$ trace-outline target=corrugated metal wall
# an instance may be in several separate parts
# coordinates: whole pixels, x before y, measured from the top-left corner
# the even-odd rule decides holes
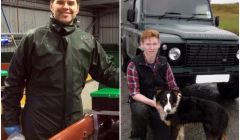
[[[12,33],[23,33],[30,29],[40,26],[46,25],[49,21],[50,12],[41,10],[37,10],[21,8],[18,8],[18,13],[17,12],[17,8],[13,7],[6,6],[2,6],[4,12],[9,26]],[[80,26],[84,31],[92,21],[93,18],[90,16],[79,16],[78,18],[80,21]],[[4,33],[9,33],[8,28],[7,30],[7,25],[2,12],[1,19],[1,32]],[[91,15],[91,13],[87,13],[86,15]],[[91,32],[92,30],[88,31]]]
[[[104,44],[118,44],[119,42],[119,13],[111,13],[113,14],[108,14],[101,17],[100,16],[99,29],[99,41]]]
[[[2,6],[4,12],[6,17],[7,21],[12,33],[23,33],[30,29],[40,26],[45,25],[49,20],[49,18],[50,12],[44,11],[39,11],[35,10],[18,8],[18,13],[17,12],[17,8],[14,7]],[[1,24],[2,32],[5,33],[9,33],[5,19],[1,15]],[[18,16],[16,15],[18,14]]]
[[[86,30],[91,23],[93,19],[93,17],[83,16],[78,16],[78,20],[80,21],[79,25],[80,24],[81,29],[86,31]],[[92,30],[94,29],[90,28],[91,29],[86,32],[92,33]]]

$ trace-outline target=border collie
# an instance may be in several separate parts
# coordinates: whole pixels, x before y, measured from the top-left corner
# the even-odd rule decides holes
[[[183,97],[175,91],[170,91],[166,90],[164,91],[157,90],[155,95],[156,103],[161,105],[163,109],[163,111],[159,111],[161,119],[162,120],[168,125],[170,126],[171,130],[171,140],[175,140],[181,137],[179,132],[184,125],[184,124],[193,123],[202,123],[205,132],[206,138],[208,140],[227,140],[225,133],[228,123],[229,118],[225,110],[218,104],[214,102],[194,97]]]

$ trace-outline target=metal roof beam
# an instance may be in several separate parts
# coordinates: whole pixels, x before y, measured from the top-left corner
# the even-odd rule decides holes
[[[84,0],[86,1],[81,1],[80,4],[80,6],[93,6],[97,5],[108,4],[119,3],[119,0]]]

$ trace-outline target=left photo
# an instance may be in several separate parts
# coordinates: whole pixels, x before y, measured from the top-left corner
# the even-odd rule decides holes
[[[114,0],[107,1],[89,0],[27,0],[19,0],[15,1],[1,0],[1,140],[9,140],[13,139],[24,140],[81,140],[85,139],[104,140],[119,140],[119,96],[120,98],[119,81],[119,2]]]

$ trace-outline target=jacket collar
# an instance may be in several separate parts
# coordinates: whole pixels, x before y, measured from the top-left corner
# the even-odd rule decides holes
[[[61,35],[62,36],[64,36],[72,33],[77,27],[77,19],[75,18],[72,25],[66,25],[62,23],[57,20],[51,15],[50,18],[50,28]]]
[[[146,65],[147,66],[151,64],[148,64],[145,56],[144,53],[141,53],[140,56],[140,60],[139,65]],[[155,59],[154,66],[156,64],[160,64],[161,63],[159,59],[159,55],[158,57],[159,53],[157,53],[157,55]]]

